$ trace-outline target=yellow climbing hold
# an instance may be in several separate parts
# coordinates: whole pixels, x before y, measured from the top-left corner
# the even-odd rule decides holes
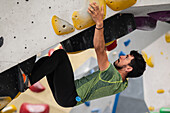
[[[164,90],[163,89],[159,89],[158,91],[157,89],[157,93],[164,93]]]
[[[61,19],[55,15],[52,17],[52,25],[54,30],[57,35],[62,35],[70,33],[74,31],[75,31],[75,29],[73,25],[72,25],[68,22],[62,19]]]
[[[153,56],[151,56],[148,58],[147,54],[143,51],[141,52],[144,59],[148,66],[153,67],[154,67]]]
[[[22,92],[18,92],[18,93],[15,97],[14,99],[16,99],[21,93]]]
[[[95,23],[92,19],[90,15],[87,11],[89,6],[89,3],[96,2],[96,4],[98,4],[101,9],[101,6],[104,6],[104,15],[103,19],[105,18],[106,14],[106,4],[105,0],[85,0],[84,6],[78,11],[74,11],[72,15],[72,20],[75,28],[79,30],[90,27],[91,26],[95,25]]]
[[[113,43],[115,40],[111,41],[107,43],[105,43],[105,46],[107,46]]]
[[[148,109],[150,110],[148,111],[154,111],[155,108],[152,106],[151,105]]]
[[[170,32],[167,32],[165,35],[165,39],[167,43],[170,43]]]
[[[0,97],[0,109],[1,109],[6,106],[10,101],[11,103],[12,98],[11,100],[11,97],[7,97],[9,96],[5,97]]]
[[[17,111],[17,107],[16,109],[15,105],[11,105],[11,106],[5,108],[0,112],[3,113],[13,113]]]
[[[163,52],[161,52],[161,55],[163,55]]]
[[[123,10],[132,6],[136,3],[137,0],[106,0],[106,5],[107,3],[108,7],[110,7],[112,10],[117,11]]]
[[[143,51],[141,51],[143,57],[145,61],[146,63],[148,58],[147,55],[144,51]]]
[[[153,56],[152,56],[150,57],[149,57],[146,63],[149,65],[147,66],[154,67],[153,58]]]

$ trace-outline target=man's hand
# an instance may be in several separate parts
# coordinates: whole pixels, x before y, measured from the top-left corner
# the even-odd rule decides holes
[[[88,12],[91,16],[94,22],[96,23],[96,27],[99,28],[103,27],[103,20],[104,10],[103,5],[100,10],[99,6],[94,2],[89,4],[90,6],[88,8]]]

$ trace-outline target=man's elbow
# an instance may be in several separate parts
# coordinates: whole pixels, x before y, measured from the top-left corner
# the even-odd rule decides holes
[[[105,51],[105,46],[94,46],[96,52],[101,52]]]

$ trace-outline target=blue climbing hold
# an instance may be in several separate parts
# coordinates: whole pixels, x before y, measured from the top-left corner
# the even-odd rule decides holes
[[[84,103],[86,106],[90,106],[90,101],[88,101]]]
[[[76,98],[77,103],[78,102],[82,101],[81,100],[81,99],[78,95]]]
[[[94,73],[95,71],[96,70],[92,69],[90,70],[90,74]]]
[[[129,38],[128,40],[123,43],[125,44],[123,45],[128,46],[131,41]]]
[[[119,56],[120,57],[121,56],[125,56],[126,54],[122,51],[120,51]]]
[[[96,108],[92,110],[91,109],[91,113],[101,113],[101,109],[100,108]]]

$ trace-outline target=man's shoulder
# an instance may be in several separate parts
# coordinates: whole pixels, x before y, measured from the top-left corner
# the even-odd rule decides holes
[[[110,63],[109,67],[104,71],[101,71],[99,76],[100,80],[109,81],[120,81],[120,77],[121,77],[119,73],[115,67]]]

